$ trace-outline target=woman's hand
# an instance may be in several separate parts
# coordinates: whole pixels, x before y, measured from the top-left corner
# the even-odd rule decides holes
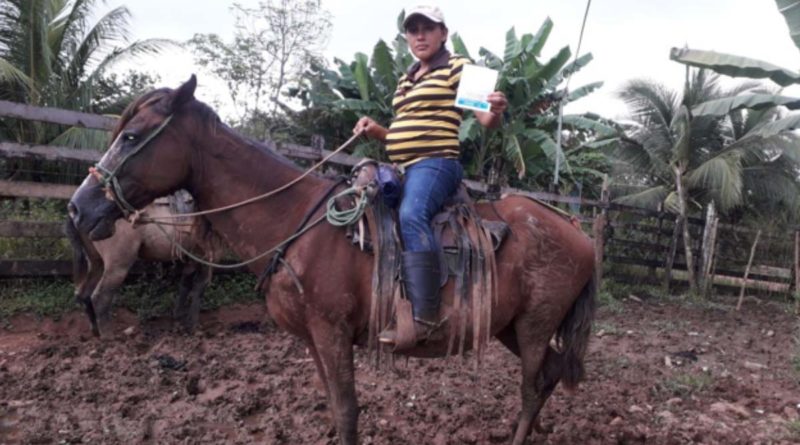
[[[361,117],[358,121],[353,129],[353,133],[356,134],[363,132],[368,138],[381,141],[385,141],[388,130],[380,125],[372,119],[368,117]]]
[[[496,91],[489,94],[487,100],[490,104],[490,110],[487,112],[477,112],[475,113],[478,120],[485,128],[497,128],[501,123],[503,114],[508,107],[508,102],[505,94],[501,91]]]
[[[497,115],[502,115],[506,110],[508,106],[508,102],[505,94],[501,91],[495,91],[490,94],[487,99],[491,106],[490,112]]]

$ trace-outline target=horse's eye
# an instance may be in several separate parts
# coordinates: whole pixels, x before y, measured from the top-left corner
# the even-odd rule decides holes
[[[136,134],[127,132],[123,134],[123,140],[126,142],[135,142],[138,138],[138,136]]]

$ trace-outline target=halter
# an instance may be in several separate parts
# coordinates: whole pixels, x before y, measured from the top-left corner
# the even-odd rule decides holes
[[[169,115],[158,127],[126,154],[115,167],[109,169],[101,165],[102,159],[98,163],[94,165],[92,173],[100,182],[110,194],[112,199],[117,205],[123,213],[126,218],[133,214],[138,210],[125,200],[117,175],[122,166],[132,157],[140,151],[150,142],[161,133],[171,120],[174,115]]]

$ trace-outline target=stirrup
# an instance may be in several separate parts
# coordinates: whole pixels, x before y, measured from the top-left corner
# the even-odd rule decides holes
[[[431,322],[415,319],[414,318],[415,338],[414,345],[429,339],[434,332],[442,327],[447,320],[447,316],[445,318],[437,322]],[[396,325],[386,329],[380,333],[378,339],[379,343],[390,345],[396,344],[398,334]]]

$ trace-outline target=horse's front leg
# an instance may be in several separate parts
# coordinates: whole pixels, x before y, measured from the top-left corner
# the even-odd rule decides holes
[[[134,264],[136,257],[132,256],[131,258],[122,258],[118,261],[105,263],[102,276],[91,297],[91,300],[95,310],[97,318],[99,331],[101,334],[105,331],[109,331],[111,324],[111,311],[114,300],[115,293],[123,283],[130,269]]]
[[[339,325],[335,326],[326,320],[316,320],[310,323],[312,347],[316,354],[315,359],[320,377],[324,379],[335,425],[342,445],[355,445],[357,441],[358,406],[355,389],[355,382],[353,356],[353,335],[350,330]]]

